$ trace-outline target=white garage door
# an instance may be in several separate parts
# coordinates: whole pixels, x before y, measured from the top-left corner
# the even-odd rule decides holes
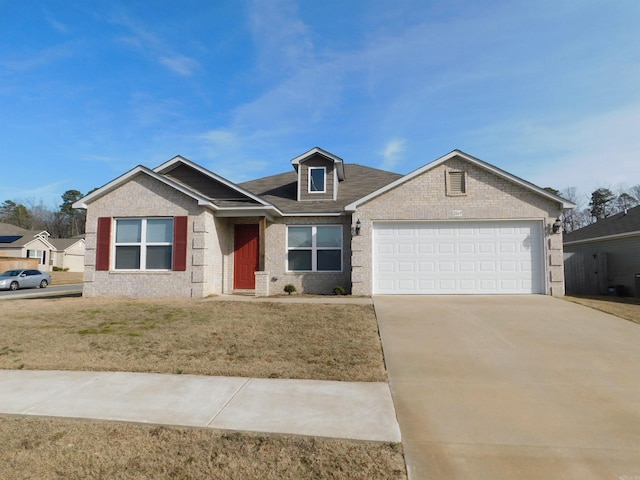
[[[406,222],[374,223],[373,234],[373,291],[377,294],[519,294],[542,293],[544,288],[543,238],[541,230],[542,224],[536,221],[479,221],[475,222]]]

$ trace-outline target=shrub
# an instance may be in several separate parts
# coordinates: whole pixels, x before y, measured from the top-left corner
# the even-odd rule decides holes
[[[290,295],[292,295],[290,294],[296,291],[296,290],[295,286],[292,284],[288,284],[284,286],[284,291]]]
[[[333,291],[334,291],[335,295],[344,295],[345,293],[345,289],[341,286],[336,286]]]

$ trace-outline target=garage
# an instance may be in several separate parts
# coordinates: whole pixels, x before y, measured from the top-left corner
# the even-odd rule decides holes
[[[542,222],[538,221],[515,220],[511,221],[450,221],[428,222],[373,222],[373,294],[538,294],[544,292],[544,254]]]

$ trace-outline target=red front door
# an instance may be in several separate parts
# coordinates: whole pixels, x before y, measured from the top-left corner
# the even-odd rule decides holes
[[[255,277],[254,272],[258,270],[259,266],[259,226],[255,224],[249,224],[247,225],[235,225],[234,240],[234,289],[255,289]]]

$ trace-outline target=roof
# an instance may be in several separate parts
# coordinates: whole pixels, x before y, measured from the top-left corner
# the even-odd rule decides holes
[[[264,200],[257,197],[233,183],[179,155],[152,170],[142,165],[136,167],[84,197],[73,204],[73,208],[87,208],[88,204],[116,189],[138,175],[146,175],[196,200],[198,204],[216,211],[225,210],[252,209],[251,211],[263,210],[267,211],[274,210],[274,207]],[[224,192],[222,197],[218,197],[218,192]],[[217,188],[210,188],[214,184]]]
[[[49,243],[53,245],[57,251],[63,251],[76,244],[85,240],[82,238],[65,238],[63,239],[49,239]]]
[[[73,208],[87,208],[88,204],[122,185],[138,175],[146,175],[196,200],[198,204],[215,211],[218,216],[244,216],[299,215],[340,215],[357,210],[358,206],[434,168],[452,158],[461,158],[559,204],[563,210],[575,207],[573,203],[509,173],[458,150],[452,152],[406,175],[399,174],[357,164],[345,164],[341,158],[316,147],[295,158],[291,162],[295,170],[242,183],[236,184],[180,156],[175,157],[152,170],[143,166],[138,166],[100,188],[73,204]],[[333,162],[341,180],[335,200],[298,200],[297,189],[298,169],[301,164],[317,154]]]
[[[564,234],[564,244],[578,243],[617,238],[634,235],[640,235],[640,206],[635,207],[627,210],[627,213],[621,212],[615,215],[601,219],[592,224],[574,231]]]
[[[275,206],[285,214],[340,214],[345,212],[345,206],[402,177],[402,175],[357,164],[344,164],[345,180],[340,183],[337,197],[335,201],[320,200],[316,201],[298,201],[296,188],[297,174],[293,171],[267,177],[247,182],[241,183],[241,187],[263,198]]]
[[[453,150],[453,151],[418,169],[375,191],[346,206],[346,211],[354,211],[357,207],[382,194],[432,169],[453,158],[461,158],[479,167],[489,171],[496,175],[516,184],[539,195],[547,198],[560,204],[563,210],[575,208],[575,204],[565,199],[501,169],[459,150]]]
[[[4,223],[0,223],[0,248],[21,248],[34,241],[39,239],[49,246],[52,246],[49,240],[50,235],[47,231],[33,230],[29,230],[10,224]]]

